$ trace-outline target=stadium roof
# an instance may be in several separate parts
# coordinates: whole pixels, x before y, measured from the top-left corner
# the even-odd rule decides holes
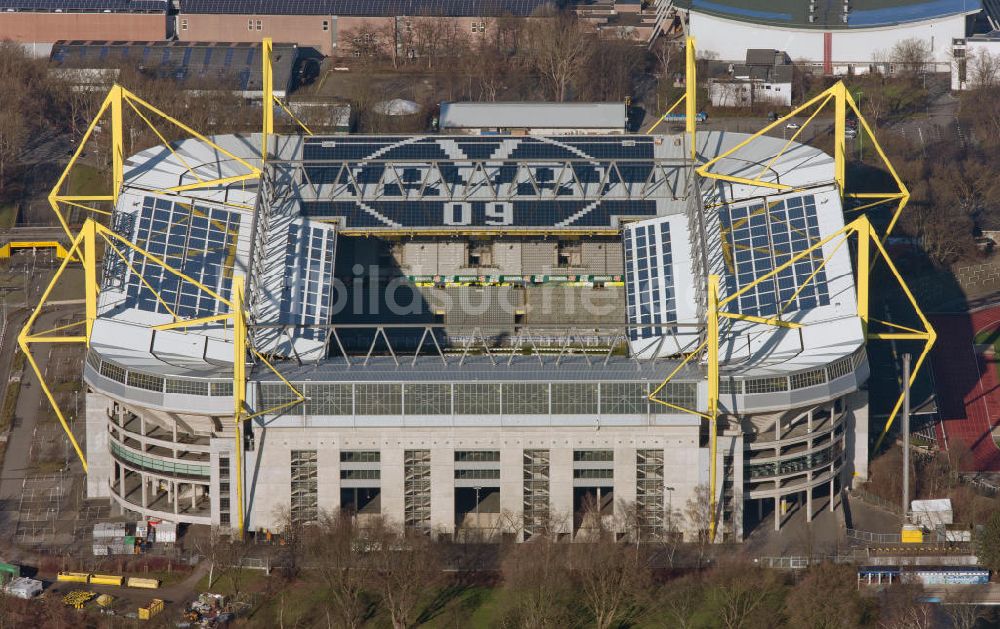
[[[167,9],[167,0],[1,0],[0,5],[0,11],[79,12],[146,13],[165,13]]]
[[[544,8],[556,4],[551,0],[180,0],[180,13],[277,15],[331,15],[385,17],[426,15],[431,16],[480,17],[509,15],[527,17]]]
[[[692,11],[730,19],[781,27],[823,29],[863,28],[901,24],[978,12],[983,8],[980,0],[850,0],[846,24],[843,20],[844,3],[839,0],[815,0],[815,12],[810,12],[810,3],[803,0],[772,0],[765,4],[755,0],[676,0],[675,4]],[[815,16],[815,21],[810,22],[810,15]]]
[[[607,129],[624,130],[626,123],[626,107],[624,103],[554,103],[532,102],[495,102],[491,103],[469,102],[441,103],[440,129],[459,128],[532,128],[555,129]]]

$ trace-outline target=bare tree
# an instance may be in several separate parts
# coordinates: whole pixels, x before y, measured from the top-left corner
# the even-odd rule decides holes
[[[357,543],[359,536],[352,519],[343,513],[321,513],[319,526],[307,545],[309,554],[318,567],[317,571],[325,583],[329,597],[328,608],[336,618],[338,625],[350,629],[355,629],[362,625],[370,607],[365,594],[365,588],[371,580],[371,567]]]
[[[889,53],[889,60],[893,65],[896,73],[909,77],[914,77],[926,71],[931,59],[930,49],[924,40],[917,38],[908,38],[896,42]]]
[[[659,597],[660,607],[666,617],[670,621],[669,625],[681,629],[690,629],[696,626],[696,615],[706,588],[694,575],[671,581],[664,588],[665,592]]]
[[[722,567],[714,576],[714,582],[709,595],[718,612],[720,625],[730,629],[738,629],[749,626],[758,626],[756,619],[772,618],[779,610],[781,585],[775,572],[753,567],[739,562]]]
[[[429,537],[418,531],[408,531],[400,532],[384,522],[376,522],[366,533],[364,540],[370,564],[372,586],[379,594],[386,609],[389,613],[394,629],[407,629],[415,619],[414,615],[421,598],[429,591],[434,589],[442,580],[440,553]]]
[[[558,544],[553,535],[537,535],[527,543],[511,545],[501,563],[504,585],[511,608],[509,621],[511,625],[527,629],[539,629],[561,625],[568,617],[568,600],[571,590],[571,584],[568,577],[568,544]]]
[[[547,18],[533,21],[527,26],[528,44],[528,63],[538,73],[546,87],[549,97],[562,103],[568,99],[570,86],[578,76],[593,50],[593,33],[570,12],[559,12]]]
[[[973,55],[969,60],[971,84],[975,89],[986,90],[994,89],[1000,85],[1000,54],[994,54],[985,48],[982,48]]]
[[[708,549],[712,541],[710,537],[710,528],[712,515],[711,510],[710,492],[708,485],[700,484],[695,489],[692,496],[687,500],[684,509],[684,518],[695,543],[698,555],[698,566],[701,567]]]
[[[638,612],[640,597],[648,585],[650,578],[649,570],[639,548],[615,542],[613,533],[606,532],[592,543],[572,544],[571,564],[574,579],[582,596],[582,604],[591,614],[595,626],[599,629],[609,629],[625,623]]]
[[[949,604],[942,605],[942,610],[950,622],[950,626],[954,629],[975,629],[982,620],[987,626],[996,626],[991,621],[995,620],[995,615],[990,607],[981,604],[982,600],[987,600],[989,595],[986,586],[967,586],[958,591],[950,592],[948,599]]]
[[[853,571],[849,566],[824,563],[811,568],[794,587],[786,599],[785,610],[792,626],[819,629],[850,629],[865,625],[867,608],[856,587]]]

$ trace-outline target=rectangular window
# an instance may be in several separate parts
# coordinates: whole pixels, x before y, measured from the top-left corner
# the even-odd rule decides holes
[[[324,32],[329,30],[330,25],[329,24],[329,20],[323,20],[322,23],[322,29]]]
[[[100,374],[105,377],[124,384],[126,381],[126,370],[119,366],[106,361],[101,364]]]
[[[499,451],[493,450],[488,451],[455,451],[454,455],[456,462],[500,462],[500,455]]]
[[[209,390],[208,382],[170,379],[166,381],[166,393],[170,393],[205,396],[208,396]]]
[[[380,470],[367,470],[369,469],[361,470],[350,469],[346,470],[341,470],[340,477],[343,480],[380,480]]]
[[[500,469],[455,469],[454,474],[456,480],[499,480],[500,476]]]
[[[402,411],[402,402],[401,398],[402,390],[400,384],[356,384],[355,388],[356,398],[355,402],[357,415],[400,415]]]
[[[128,377],[128,385],[134,387],[157,392],[163,392],[164,386],[164,379],[160,377],[155,376],[138,372],[129,372]]]
[[[495,384],[485,383],[481,384],[455,384],[455,413],[462,415],[496,415],[500,413],[500,384]]]
[[[509,415],[547,415],[549,411],[549,384],[522,383],[502,384],[503,413]]]
[[[633,414],[645,414],[647,410],[647,385],[643,383],[601,383],[601,413],[610,415]]]
[[[253,21],[252,19],[248,19],[248,31],[252,31],[253,29]]]
[[[340,461],[343,463],[380,463],[380,451],[354,451],[346,450],[340,452]]]
[[[257,32],[262,30],[262,21],[260,20],[256,20],[255,24]]]
[[[233,396],[233,384],[230,380],[229,382],[213,382],[210,386],[211,396]]]
[[[573,456],[573,461],[586,462],[614,462],[614,454],[613,450],[607,449],[605,450],[575,450]]]
[[[601,469],[575,469],[573,473],[574,478],[579,479],[613,479],[613,469],[609,468],[603,468]]]
[[[788,390],[788,379],[785,377],[772,377],[770,378],[762,378],[750,379],[746,381],[746,394],[768,393],[786,391]]]
[[[404,526],[428,532],[430,526],[431,483],[430,479],[431,455],[429,450],[404,450]]]
[[[821,384],[826,383],[826,376],[824,368],[801,373],[797,373],[790,376],[792,389],[798,389]]]
[[[553,414],[571,414],[594,415],[598,413],[597,395],[598,387],[596,383],[552,383],[551,388],[551,408]]]
[[[188,30],[188,20],[186,19],[181,19],[181,30]]]
[[[451,415],[451,384],[406,384],[404,390],[405,415]]]
[[[325,415],[344,416],[353,414],[353,389],[351,384],[307,384],[303,392],[307,399],[305,403],[305,415]],[[286,391],[290,392],[287,386],[279,385]]]

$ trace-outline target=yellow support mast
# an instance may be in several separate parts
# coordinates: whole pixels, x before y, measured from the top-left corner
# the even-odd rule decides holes
[[[271,58],[273,47],[272,38],[264,38],[262,42],[262,86],[263,94],[262,98],[263,120],[261,148],[261,160],[262,168],[267,159],[269,138],[274,132],[274,113],[273,72]]]
[[[709,507],[710,511],[709,530],[709,543],[715,543],[718,519],[717,513],[718,507],[716,498],[717,484],[718,405],[720,384],[719,331],[719,298],[718,294],[719,276],[710,274],[707,287],[708,301],[706,329],[707,341],[707,363],[708,367],[707,382],[708,396],[707,411],[710,435],[710,466]]]
[[[686,110],[686,131],[690,148],[690,157],[693,162],[697,160],[696,132],[697,100],[697,80],[695,50],[695,39],[689,35],[686,40],[685,48],[686,52],[685,100]]]
[[[242,277],[234,277],[232,287],[232,311],[234,351],[233,376],[234,419],[235,446],[234,459],[236,463],[238,537],[242,539],[244,531],[244,478],[242,424],[244,412],[246,384],[246,372],[247,328],[244,310],[244,281]]]

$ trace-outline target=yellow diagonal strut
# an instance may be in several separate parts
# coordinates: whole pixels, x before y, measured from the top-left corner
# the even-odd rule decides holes
[[[751,323],[794,328],[802,325],[773,318],[762,318],[727,312],[721,309],[758,285],[775,277],[801,260],[808,258],[816,260],[815,252],[820,252],[821,266],[825,265],[850,237],[857,237],[856,294],[857,312],[866,340],[886,340],[899,339],[924,341],[924,347],[915,364],[909,381],[912,386],[936,339],[936,334],[880,240],[875,234],[868,218],[864,215],[791,257],[783,263],[723,298],[718,297],[718,276],[712,275],[707,279],[708,302],[706,317],[705,340],[678,365],[667,376],[650,394],[649,399],[672,409],[697,415],[708,420],[710,435],[710,538],[714,541],[717,530],[717,504],[716,499],[717,477],[717,421],[718,417],[720,364],[719,347],[719,319],[739,319]],[[871,284],[871,252],[873,248],[882,257],[920,322],[920,327],[909,327],[872,318],[869,313]],[[707,408],[705,412],[668,403],[656,396],[681,370],[690,361],[706,349],[707,377]],[[901,391],[875,446],[876,451],[893,425],[903,401],[903,392]],[[869,331],[869,322],[881,323],[899,331],[893,332]],[[816,278],[819,272],[813,272],[797,286],[795,295]],[[823,248],[835,240],[828,254]]]

